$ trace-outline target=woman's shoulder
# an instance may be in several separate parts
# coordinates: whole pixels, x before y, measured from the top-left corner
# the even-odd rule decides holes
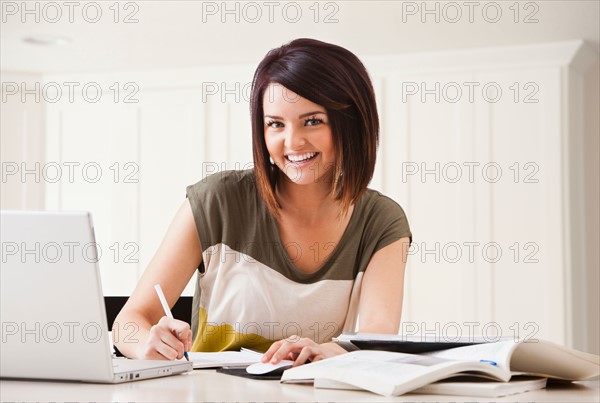
[[[186,189],[188,196],[197,196],[201,194],[208,195],[218,195],[226,197],[231,193],[246,192],[252,188],[255,188],[255,178],[254,169],[248,169],[246,170],[230,170],[217,172],[206,176],[194,184],[188,186]]]
[[[398,202],[376,190],[368,188],[362,196],[358,205],[361,206],[362,214],[371,214],[388,216],[395,215],[405,216],[405,212]]]
[[[391,241],[403,237],[408,237],[412,240],[412,235],[407,217],[402,207],[393,199],[375,190],[367,189],[361,198],[358,204],[361,223],[365,231],[372,236],[377,238],[390,236]]]

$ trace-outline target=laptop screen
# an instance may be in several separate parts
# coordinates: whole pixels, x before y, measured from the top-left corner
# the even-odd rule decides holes
[[[2,250],[0,275],[1,299],[2,343],[1,377],[89,380],[105,381],[112,378],[112,363],[94,233],[90,214],[86,212],[54,212],[2,211],[0,237]]]

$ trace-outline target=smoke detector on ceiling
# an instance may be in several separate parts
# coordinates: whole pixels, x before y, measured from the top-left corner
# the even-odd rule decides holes
[[[26,43],[41,46],[63,46],[71,43],[71,39],[65,37],[50,35],[34,35],[25,38],[22,40]]]

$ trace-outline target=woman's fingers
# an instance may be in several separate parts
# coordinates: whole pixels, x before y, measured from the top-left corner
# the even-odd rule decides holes
[[[316,361],[316,357],[320,355],[319,348],[319,344],[315,347],[311,346],[307,346],[302,349],[295,360],[293,365],[294,367],[305,363],[310,360],[311,362]]]
[[[276,351],[277,352],[284,341],[285,340],[281,340],[274,342],[264,354],[261,360],[261,362],[265,363],[271,361],[271,360]]]
[[[150,333],[143,350],[143,357],[147,359],[164,359],[171,360],[183,358],[185,352],[191,348],[191,330],[188,324],[185,322],[163,316],[159,322],[150,329]]]
[[[284,359],[297,360],[305,347],[318,347],[319,345],[312,340],[307,338],[301,338],[295,335],[283,340],[280,340],[272,344],[263,357],[262,362],[269,362],[276,364]]]
[[[163,317],[159,323],[164,322],[167,328],[171,330],[171,332],[183,345],[184,351],[188,351],[191,349],[192,341],[192,332],[190,327],[188,323],[179,320]]]
[[[311,362],[346,353],[346,350],[334,343],[327,343],[319,344],[308,338],[301,338],[297,336],[292,337],[274,342],[262,358],[262,362],[270,362],[274,364],[278,363],[283,359],[294,360],[294,366],[301,365],[311,360]]]

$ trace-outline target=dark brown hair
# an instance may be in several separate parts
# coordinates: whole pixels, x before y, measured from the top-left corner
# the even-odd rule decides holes
[[[336,200],[340,201],[343,215],[357,201],[364,192],[373,175],[375,165],[379,132],[379,122],[374,92],[370,78],[362,62],[351,52],[339,46],[312,39],[301,38],[269,51],[256,69],[253,80],[250,104],[252,127],[254,168],[259,192],[271,213],[277,217],[279,205],[275,197],[275,187],[281,171],[270,163],[264,136],[264,123],[263,96],[270,83],[277,83],[306,99],[325,108],[327,112],[335,150],[335,166],[333,170],[334,178],[331,190]]]

